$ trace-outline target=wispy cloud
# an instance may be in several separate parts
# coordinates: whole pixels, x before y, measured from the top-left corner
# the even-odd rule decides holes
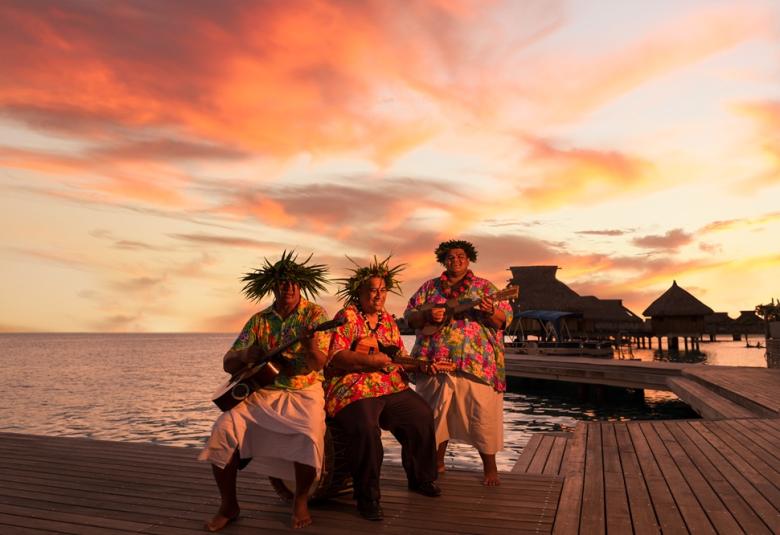
[[[673,250],[690,243],[693,239],[692,235],[680,229],[673,229],[662,235],[648,235],[635,238],[631,241],[635,245],[645,248]]]

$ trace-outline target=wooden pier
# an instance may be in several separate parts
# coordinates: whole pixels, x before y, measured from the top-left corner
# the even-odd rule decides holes
[[[81,438],[48,437],[0,433],[0,534],[27,535],[62,533],[84,535],[137,533],[167,535],[191,535],[203,533],[203,522],[216,511],[219,501],[209,465],[195,461],[197,450],[147,444],[98,441]],[[384,465],[382,472],[382,503],[385,514],[384,522],[371,522],[359,517],[351,497],[343,497],[312,508],[314,524],[302,531],[289,529],[290,506],[276,496],[266,478],[248,473],[239,475],[239,496],[242,508],[241,519],[220,532],[227,534],[284,533],[339,534],[348,533],[429,534],[551,533],[563,478],[528,474],[504,474],[501,487],[486,488],[481,485],[481,473],[450,470],[438,480],[445,494],[438,498],[426,498],[407,490],[405,477],[400,467]]]
[[[480,472],[448,471],[439,481],[444,493],[441,498],[426,498],[408,491],[401,467],[384,465],[382,475],[384,522],[370,522],[360,518],[349,495],[312,507],[314,524],[302,533],[427,533],[479,534],[502,533],[608,534],[683,533],[780,533],[780,370],[562,357],[556,358],[507,355],[507,373],[515,376],[674,391],[703,416],[701,420],[622,422],[579,422],[573,433],[541,433],[533,436],[511,472],[502,474],[501,487],[483,488]],[[202,532],[203,521],[217,509],[218,497],[208,465],[195,461],[196,450],[145,444],[0,433],[0,534],[112,534],[129,533],[188,535]],[[247,472],[239,477],[242,517],[222,533],[289,533],[290,507],[276,496],[266,479]]]

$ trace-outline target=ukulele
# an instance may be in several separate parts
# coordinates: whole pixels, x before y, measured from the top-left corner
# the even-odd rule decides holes
[[[437,308],[445,308],[445,317],[441,323],[433,323],[427,320],[428,315],[426,314],[426,323],[419,331],[422,335],[427,336],[433,335],[442,329],[446,325],[450,323],[456,315],[461,314],[479,305],[482,298],[470,299],[460,301],[456,298],[452,298],[443,303],[436,304],[432,303],[427,303],[421,306],[419,311],[424,312]],[[490,296],[495,301],[501,301],[519,297],[519,286],[510,286],[505,289],[498,291]]]
[[[394,345],[385,345],[379,342],[375,337],[370,336],[362,339],[353,344],[352,350],[358,353],[371,354],[380,352],[386,354],[394,363],[399,365],[408,371],[420,371],[419,364],[435,364],[437,369],[437,373],[447,373],[455,371],[455,363],[448,361],[442,361],[431,363],[430,361],[401,356],[399,347]]]
[[[262,356],[258,361],[248,364],[240,370],[234,373],[226,383],[218,388],[212,396],[212,401],[223,411],[228,411],[240,403],[253,392],[259,389],[272,384],[280,372],[281,367],[286,359],[281,356],[284,351],[305,337],[306,332],[279,346],[269,353]],[[344,324],[347,319],[340,319],[325,322],[315,327],[312,333],[333,329]]]

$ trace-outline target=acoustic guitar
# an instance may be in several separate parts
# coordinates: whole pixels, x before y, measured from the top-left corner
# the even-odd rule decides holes
[[[373,336],[369,336],[359,340],[353,344],[352,350],[358,353],[367,354],[371,354],[380,352],[386,354],[394,363],[399,365],[408,371],[420,371],[419,364],[429,364],[430,361],[401,356],[399,347],[394,345],[385,345],[381,343]],[[455,363],[448,361],[436,361],[437,373],[447,373],[455,371]]]
[[[445,308],[445,317],[441,323],[433,323],[428,321],[428,315],[425,313],[426,322],[419,332],[425,336],[429,336],[435,334],[452,321],[455,316],[471,310],[480,304],[481,298],[460,301],[455,297],[443,303],[436,304],[432,303],[427,303],[421,306],[419,310],[424,313],[432,309],[441,308]],[[519,293],[519,286],[510,286],[505,289],[498,291],[490,296],[495,301],[502,301],[518,297]]]
[[[217,389],[212,396],[212,401],[223,411],[228,411],[240,403],[256,390],[272,384],[280,372],[285,360],[290,360],[281,356],[284,351],[305,337],[304,333],[279,346],[269,353],[264,355],[256,362],[248,364],[240,370],[234,373],[228,381]],[[318,332],[332,329],[345,324],[346,318],[328,321],[316,326],[312,332]]]

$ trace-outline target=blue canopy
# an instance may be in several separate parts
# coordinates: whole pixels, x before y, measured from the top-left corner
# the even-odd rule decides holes
[[[535,319],[540,321],[557,323],[561,318],[570,317],[578,317],[582,314],[571,312],[547,310],[527,310],[525,311],[521,311],[515,314],[515,317]]]

